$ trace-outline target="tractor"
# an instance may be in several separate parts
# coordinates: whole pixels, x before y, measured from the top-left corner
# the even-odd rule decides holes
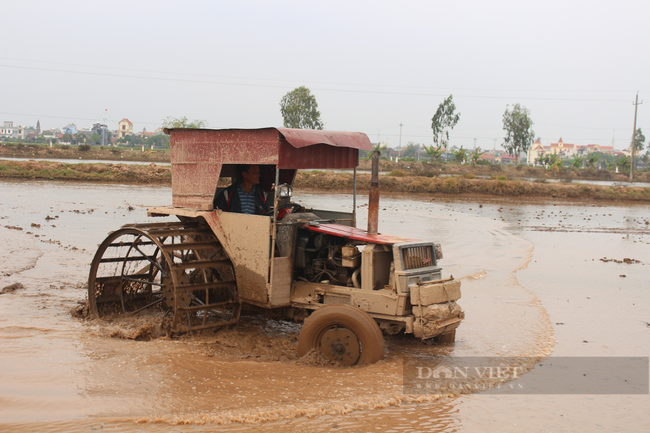
[[[91,264],[88,285],[89,309],[95,318],[140,314],[146,311],[166,317],[171,332],[176,334],[237,324],[243,306],[303,323],[298,338],[298,352],[302,356],[314,350],[342,365],[368,365],[384,358],[384,334],[411,334],[418,339],[452,343],[464,313],[457,302],[461,295],[459,280],[441,277],[442,248],[434,243],[378,233],[378,152],[373,152],[373,167],[368,209],[368,230],[357,229],[357,170],[360,151],[374,151],[371,143],[364,133],[280,128],[244,129],[197,129],[175,128],[164,130],[170,137],[172,188],[172,206],[148,208],[150,217],[174,217],[174,221],[124,225],[101,242]],[[354,179],[351,212],[305,208],[292,201],[294,182],[299,169],[343,169],[353,171]],[[216,198],[236,179],[237,167],[243,164],[259,166],[259,180],[269,211],[265,216],[237,213],[215,208]]]

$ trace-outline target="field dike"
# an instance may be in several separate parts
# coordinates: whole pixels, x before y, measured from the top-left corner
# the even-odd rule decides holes
[[[379,169],[391,169],[388,174],[380,175],[380,188],[383,193],[461,195],[510,196],[518,197],[645,202],[650,201],[650,187],[643,187],[616,185],[616,181],[625,181],[625,175],[593,170],[564,170],[556,173],[537,168],[488,166],[478,167],[421,163],[412,167],[400,164],[385,165]],[[160,166],[153,162],[145,165],[110,163],[75,164],[46,161],[21,161],[5,160],[0,163],[0,178],[60,180],[115,183],[171,185],[171,171],[169,166]],[[312,170],[314,171],[299,171],[294,182],[296,189],[319,191],[353,192],[353,173]],[[575,184],[572,180],[589,176],[612,181],[614,185]],[[370,174],[364,172],[356,177],[358,191],[367,192],[370,187]],[[642,172],[636,178],[641,181],[650,181],[650,173]],[[553,177],[562,182],[548,182]],[[475,170],[478,174],[468,172],[462,170]]]

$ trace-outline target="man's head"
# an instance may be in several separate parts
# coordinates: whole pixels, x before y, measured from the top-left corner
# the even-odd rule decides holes
[[[241,184],[244,185],[254,185],[259,184],[260,173],[258,165],[249,164],[251,165],[238,165],[236,171]]]

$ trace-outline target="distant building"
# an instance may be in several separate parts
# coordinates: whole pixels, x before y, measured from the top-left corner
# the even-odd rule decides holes
[[[615,151],[613,146],[603,146],[596,144],[590,144],[585,146],[581,147],[582,152],[586,154],[590,153],[599,152],[605,153],[608,154],[613,154]]]
[[[77,134],[78,130],[77,126],[73,123],[69,124],[63,128],[63,132],[66,133],[73,135]]]
[[[97,123],[95,124],[94,124],[91,131],[91,135],[95,134],[99,135],[100,139],[100,143],[98,143],[102,146],[105,146],[109,144],[107,126],[103,124]]]
[[[529,149],[527,157],[527,164],[533,164],[538,160],[542,159],[546,154],[556,154],[563,158],[570,158],[580,153],[580,154],[584,152],[584,146],[577,146],[573,144],[563,142],[562,138],[559,139],[557,143],[552,143],[548,146],[544,146],[539,138],[538,138]]]
[[[21,139],[26,140],[24,139],[35,141],[36,137],[37,137],[41,134],[36,134],[36,129],[33,127],[27,127],[19,126],[19,135]]]
[[[499,156],[500,162],[502,164],[516,164],[518,159],[516,155],[513,155],[504,153]]]
[[[0,138],[20,138],[20,133],[19,128],[13,125],[13,121],[4,121],[4,125],[0,128]]]
[[[527,164],[534,164],[536,160],[542,158],[547,151],[541,142],[540,138],[538,138],[529,149],[527,157]],[[550,146],[549,149],[550,151]]]
[[[144,138],[147,138],[156,135],[156,133],[154,132],[149,132],[145,129],[147,128],[143,128],[143,130],[137,135],[139,135]]]
[[[486,161],[491,163],[495,163],[495,155],[486,153],[487,154],[482,154],[480,157],[482,161]]]
[[[563,141],[561,137],[557,143],[551,143],[550,148],[550,152],[558,154],[565,157],[572,157],[577,153],[577,149],[575,145],[562,142]]]
[[[123,138],[127,135],[133,134],[133,124],[129,119],[125,118],[118,123],[118,138]]]

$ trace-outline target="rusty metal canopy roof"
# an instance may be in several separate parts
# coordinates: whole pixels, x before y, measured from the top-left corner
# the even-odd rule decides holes
[[[336,147],[357,149],[361,150],[372,151],[373,147],[369,139],[366,134],[359,132],[335,131],[300,129],[268,127],[269,128],[253,128],[249,129],[235,128],[218,129],[220,131],[234,131],[243,130],[247,131],[264,130],[272,129],[278,131],[291,146],[295,148],[301,148],[320,144],[324,144]],[[164,132],[169,135],[171,131],[188,131],[211,130],[217,130],[214,129],[174,128],[165,128]]]
[[[282,128],[275,128],[280,132],[288,143],[296,148],[300,148],[320,144],[324,144],[339,147],[355,148],[361,150],[372,151],[372,145],[366,134],[359,132],[335,131],[299,129]]]

